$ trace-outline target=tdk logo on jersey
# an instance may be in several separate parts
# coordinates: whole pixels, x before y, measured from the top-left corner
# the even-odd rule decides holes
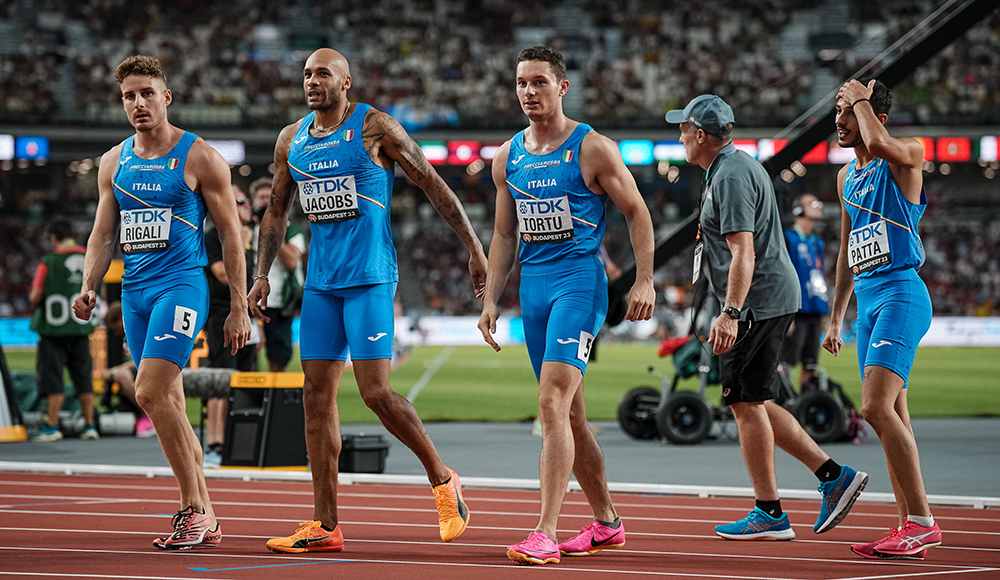
[[[160,223],[167,223],[167,209],[160,209],[158,210],[136,210],[123,214],[123,221],[125,225],[144,225]]]
[[[156,183],[146,183],[138,182],[133,184],[133,189],[136,191],[146,191],[157,192],[162,191],[160,184]]]
[[[877,237],[885,236],[884,228],[885,222],[880,221],[858,229],[851,232],[851,245],[855,245],[864,243]]]
[[[533,180],[528,182],[527,187],[531,189],[543,187],[557,186],[557,182],[556,179],[543,179],[541,180]]]
[[[337,160],[331,160],[333,161],[310,162],[308,171],[313,171],[325,169],[331,169],[339,167],[339,164]]]
[[[353,181],[351,176],[345,176],[341,177],[325,179],[302,183],[302,192],[307,195],[318,194],[324,194],[344,192],[354,192]]]
[[[538,215],[543,215],[555,213],[561,213],[568,210],[563,207],[563,203],[569,201],[564,197],[553,200],[521,200],[521,214]]]

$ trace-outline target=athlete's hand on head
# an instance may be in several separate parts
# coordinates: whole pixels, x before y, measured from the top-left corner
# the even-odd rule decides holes
[[[224,324],[224,346],[231,346],[231,354],[235,356],[239,349],[246,345],[251,335],[251,322],[247,313],[234,310],[231,311]]]
[[[725,314],[716,317],[712,324],[709,338],[707,342],[713,344],[713,354],[720,355],[731,349],[735,344],[738,333],[738,321]]]
[[[655,303],[655,291],[651,283],[641,283],[637,282],[631,289],[627,296],[628,307],[625,317],[628,321],[649,320],[652,316]]]
[[[474,253],[470,258],[469,265],[469,271],[472,277],[474,291],[478,299],[483,300],[485,295],[486,281],[488,266],[487,258],[481,250],[478,255]]]
[[[256,279],[247,297],[248,307],[251,314],[256,318],[270,323],[270,318],[261,311],[266,311],[267,305],[267,300],[270,291],[269,282],[265,277]]]
[[[842,325],[840,324],[835,324],[831,321],[824,339],[822,345],[824,348],[835,356],[837,356],[843,345],[843,341],[841,337]]]
[[[860,99],[867,99],[871,97],[876,80],[871,80],[866,86],[856,80],[852,79],[841,86],[838,92],[837,99],[842,99],[852,105]]]
[[[72,306],[75,316],[81,320],[89,320],[93,309],[96,305],[96,295],[95,291],[91,290],[88,292],[78,295],[74,301]]]
[[[484,308],[477,326],[481,330],[484,340],[488,344],[498,353],[501,349],[491,335],[496,332],[496,322],[499,316],[496,304],[484,304]]]

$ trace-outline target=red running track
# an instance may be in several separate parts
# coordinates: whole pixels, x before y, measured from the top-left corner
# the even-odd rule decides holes
[[[538,492],[466,488],[464,495],[472,513],[469,530],[450,545],[439,541],[433,498],[429,487],[378,485],[342,485],[339,501],[346,546],[343,553],[291,555],[269,553],[263,545],[268,537],[290,535],[301,521],[311,519],[312,493],[309,484],[267,481],[208,480],[224,539],[216,549],[165,552],[152,547],[152,539],[170,532],[169,519],[178,508],[175,481],[165,478],[0,473],[0,578],[92,578],[178,580],[242,580],[329,577],[358,579],[423,578],[446,580],[473,578],[532,578],[541,573],[571,579],[660,577],[681,579],[792,580],[849,580],[910,579],[995,580],[1000,577],[1000,510],[938,507],[933,511],[944,532],[945,545],[932,549],[925,561],[867,561],[852,555],[849,543],[878,539],[897,521],[893,505],[858,503],[840,527],[820,536],[812,532],[817,502],[784,501],[798,538],[791,542],[732,542],[716,537],[712,526],[742,518],[751,506],[749,500],[615,494],[615,502],[627,528],[627,546],[586,557],[563,557],[562,563],[543,566],[518,566],[505,557],[506,546],[522,540],[537,522]],[[581,493],[570,493],[564,508],[558,534],[565,539],[591,521],[587,504]]]

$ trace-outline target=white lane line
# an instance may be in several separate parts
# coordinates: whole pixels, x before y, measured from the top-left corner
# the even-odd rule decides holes
[[[0,513],[25,513],[35,515],[72,515],[113,517],[117,514],[107,512],[101,513],[65,511],[42,509],[44,505],[25,505],[0,506]],[[428,507],[424,508],[392,507],[364,505],[339,505],[340,511],[369,512],[418,513],[437,513],[430,505],[430,496],[412,496],[417,501],[426,500]],[[310,510],[312,504],[261,502],[213,501],[213,505],[240,508],[274,508],[290,510]],[[667,522],[712,525],[719,523],[717,519],[703,519],[670,517],[626,516],[629,521]],[[176,504],[176,499],[130,499],[104,502],[95,501],[91,503],[103,503],[124,505],[139,503],[172,505]],[[509,517],[523,517],[527,515],[524,511],[473,510],[477,513],[485,515]],[[948,529],[946,533],[982,536],[1000,536],[1000,532],[992,532]],[[837,529],[863,532],[882,531],[881,527],[849,526],[841,524]],[[564,514],[563,517],[590,520],[592,516],[584,514]],[[811,528],[811,523],[794,523],[792,527]],[[90,502],[62,502],[82,506]]]
[[[846,558],[821,558],[739,554],[714,552],[708,553],[649,550],[639,550],[627,548],[615,552],[632,555],[641,554],[659,556],[696,557],[723,559],[779,561],[798,562],[821,562],[839,564],[871,565],[871,562]],[[895,561],[891,562],[879,562],[879,565],[903,566],[955,570],[981,570],[983,566],[971,566],[929,563],[924,561]],[[273,558],[287,561],[287,556],[275,556],[265,553],[259,554],[232,554],[191,551],[193,552],[177,552],[189,555],[201,555],[210,557],[255,558]],[[58,530],[65,533],[137,535],[148,536],[153,532],[80,529],[82,530]],[[434,547],[441,544],[437,541],[417,541],[393,540],[393,544]],[[506,548],[507,544],[494,544],[462,542],[461,546],[502,550]],[[236,538],[265,541],[272,536],[225,534],[224,539]],[[0,530],[38,532],[49,532],[57,530],[42,528],[0,528]],[[385,539],[349,539],[348,543],[360,543],[385,544]],[[493,531],[508,531],[514,528],[481,528]],[[129,553],[143,554],[150,553],[160,554],[162,552],[142,551],[130,551]],[[0,550],[18,550],[13,546],[0,546]],[[51,548],[32,547],[26,549],[39,550],[47,550]],[[715,538],[715,536],[703,536],[703,538]],[[690,538],[694,536],[684,536]]]
[[[438,525],[434,523],[377,522],[365,519],[353,521],[342,519],[340,523],[346,526],[388,527],[403,528],[428,528],[437,529]],[[628,535],[635,537],[662,539],[716,539],[715,534],[640,532],[632,532]],[[244,522],[286,524],[300,523],[297,519],[233,517],[221,517],[222,522]],[[165,518],[168,514],[109,514],[105,513],[87,514],[77,514],[71,511],[64,514],[46,512],[45,515],[76,515],[133,518],[154,518],[158,520]],[[477,530],[512,532],[523,532],[528,526],[486,526],[476,525]],[[847,542],[839,541],[797,538],[795,543],[834,546],[847,546]],[[953,546],[938,546],[937,550],[991,552],[1000,552],[1000,549]],[[0,527],[0,531],[5,530],[29,530],[41,532],[58,532],[65,529]],[[577,532],[577,528],[558,529],[557,533],[571,535]],[[80,533],[107,533],[107,530],[95,530],[81,529],[72,531]],[[265,539],[272,536],[260,536]],[[435,541],[428,545],[436,545]],[[125,534],[134,532],[119,532]]]
[[[218,578],[198,578],[187,576],[180,577],[166,576],[149,576],[127,575],[89,574],[62,572],[57,573],[33,572],[20,572],[0,571],[0,575],[28,577],[47,577],[70,578],[86,578],[109,579],[146,580],[218,580]]]
[[[174,477],[169,467],[133,466],[0,461],[0,471],[73,474],[110,475],[143,475],[149,478],[158,476]],[[753,489],[740,487],[608,482],[611,493],[693,496],[701,498],[754,498]],[[257,480],[311,482],[311,475],[304,471],[280,471],[228,468],[219,470],[210,470],[204,474],[207,479],[241,479],[246,482]],[[425,476],[409,475],[358,473],[339,473],[338,480],[341,486],[360,484],[426,485]],[[484,488],[512,490],[539,490],[539,480],[466,476],[462,478],[464,488]],[[927,495],[930,505],[983,508],[1000,507],[1000,498],[993,497]],[[778,492],[784,500],[816,500],[816,490],[800,490],[779,488]],[[890,493],[865,493],[858,498],[857,502],[894,504],[896,498]],[[570,480],[568,491],[581,491],[578,482]]]
[[[419,394],[437,372],[445,363],[455,350],[455,347],[449,346],[444,349],[431,363],[415,385],[411,389],[406,398],[412,404],[416,399]]]
[[[546,569],[566,572],[592,574],[632,575],[717,579],[722,580],[806,580],[793,577],[777,576],[751,576],[656,571],[588,568],[562,567],[553,566]],[[456,567],[495,570],[523,569],[508,561],[496,564],[485,564],[450,562],[438,562],[350,558],[352,564],[379,564],[408,566]],[[91,550],[56,548],[17,548],[0,546],[0,550],[9,549],[64,553],[70,552],[105,553],[120,555],[130,553],[133,557],[144,554],[163,554],[167,552],[111,550]],[[288,556],[253,556],[198,552],[170,552],[170,556],[201,557],[208,557],[276,559],[288,563]],[[37,575],[88,578],[115,578],[145,580],[203,580],[190,578],[131,576],[104,576],[81,574],[56,574],[45,573]],[[407,571],[405,577],[423,577]],[[330,563],[341,562],[347,558],[327,561]],[[0,572],[0,574],[25,574],[12,572],[6,573]],[[705,554],[709,556],[720,556],[717,554]],[[272,567],[265,564],[259,568]],[[317,564],[326,562],[318,559]]]
[[[999,572],[1000,568],[986,568],[980,567],[958,570],[949,570],[929,572],[920,572],[897,574],[893,574],[870,576],[864,576],[841,578],[835,580],[877,580],[914,577],[943,575],[948,574],[963,574],[981,572]]]
[[[134,485],[101,484],[100,489],[96,490],[91,483],[84,480],[60,482],[48,482],[9,480],[0,480],[0,485],[22,485],[33,488],[44,487],[67,488],[77,488],[94,491],[117,489],[177,492],[176,486],[163,486],[144,484],[139,488]],[[288,490],[288,483],[260,481],[252,489],[248,488],[211,487],[210,491],[213,495],[222,493],[272,495],[278,493],[287,496],[313,497],[312,490]],[[683,505],[672,503],[635,503],[616,501],[615,506],[621,508],[638,508],[646,511],[656,509],[667,509],[709,511],[747,511],[744,506]],[[525,498],[478,496],[482,489],[465,490],[465,495],[475,499],[476,503],[490,502],[538,505],[537,496]],[[935,517],[936,522],[943,520],[994,523],[1000,524],[1000,519],[945,515]],[[876,517],[897,519],[897,513],[882,513],[858,511],[860,506],[856,506],[851,512],[851,517]],[[338,492],[338,498],[384,498],[386,494],[352,492]],[[426,495],[415,495],[393,494],[394,499],[424,499]],[[814,510],[783,509],[786,514],[815,514]],[[567,500],[563,505],[568,506],[576,505],[589,507],[588,502]],[[857,529],[881,529],[888,526],[880,527],[858,527]],[[21,497],[11,494],[0,494],[0,498],[5,497]],[[276,487],[268,487],[267,483],[276,483]],[[513,490],[509,493],[515,493],[521,490]]]

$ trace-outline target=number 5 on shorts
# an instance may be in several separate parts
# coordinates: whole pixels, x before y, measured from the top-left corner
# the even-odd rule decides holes
[[[173,330],[193,338],[195,330],[198,315],[197,311],[181,306],[176,306],[174,317]]]

